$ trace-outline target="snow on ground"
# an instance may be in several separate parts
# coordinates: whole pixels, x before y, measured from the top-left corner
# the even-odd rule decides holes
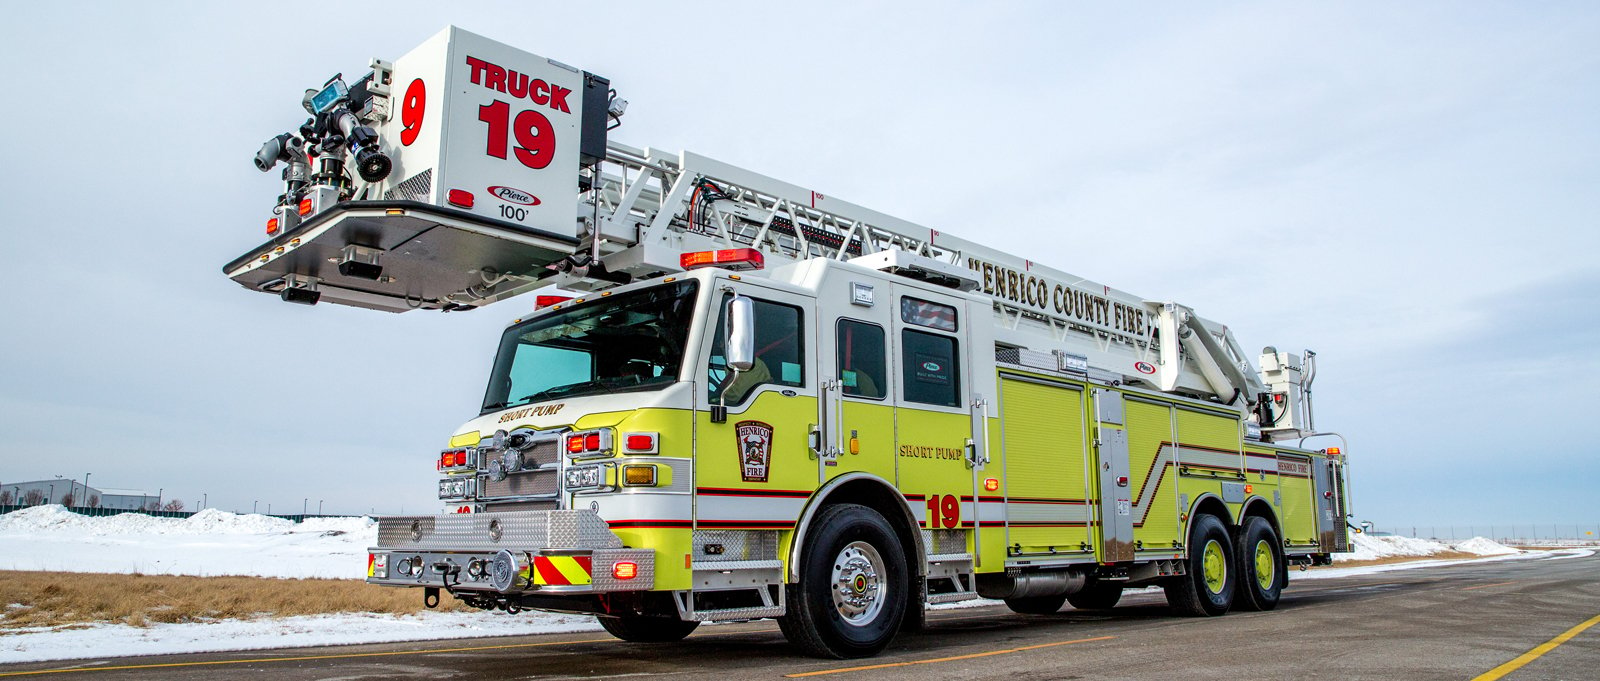
[[[57,506],[40,506],[0,515],[0,570],[45,570],[70,572],[256,576],[290,578],[315,577],[361,579],[365,574],[365,550],[376,543],[376,524],[368,518],[312,519],[302,523],[254,514],[236,514],[210,509],[185,519],[159,518],[132,513],[106,517],[80,516]],[[62,629],[0,629],[0,663],[81,658],[87,650],[98,656],[127,656],[588,631],[600,629],[592,617],[529,612],[512,615],[494,612],[448,613],[428,612],[412,615],[345,614],[179,624],[154,624],[147,627],[114,624]],[[1451,545],[1412,537],[1353,535],[1355,553],[1335,555],[1335,563],[1398,556],[1426,556],[1454,550],[1495,560],[1546,557],[1548,552],[1524,552],[1478,537]],[[1291,580],[1328,578],[1462,562],[1426,560],[1374,566],[1291,571]],[[934,606],[937,610],[995,605],[999,601],[977,600]]]
[[[133,513],[96,517],[75,514],[58,505],[44,505],[0,515],[0,569],[11,570],[108,573],[177,574],[207,576],[230,575],[293,578],[365,578],[366,549],[376,543],[376,523],[366,518],[315,518],[299,524],[281,518],[208,509],[187,518],[162,518]]]

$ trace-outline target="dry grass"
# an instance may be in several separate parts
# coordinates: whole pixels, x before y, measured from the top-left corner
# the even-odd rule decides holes
[[[1310,568],[1314,570],[1332,568],[1360,567],[1401,563],[1428,560],[1451,560],[1477,558],[1483,557],[1477,554],[1462,552],[1447,551],[1425,556],[1393,556],[1370,560],[1348,561],[1341,561],[1329,566],[1321,566]]]
[[[386,613],[414,613],[423,609],[421,590],[379,587],[354,580],[63,573],[0,571],[0,636],[8,629],[28,627],[53,627],[109,622],[145,626],[151,623],[195,622],[219,619],[357,612]],[[441,598],[440,610],[465,610],[454,598]]]

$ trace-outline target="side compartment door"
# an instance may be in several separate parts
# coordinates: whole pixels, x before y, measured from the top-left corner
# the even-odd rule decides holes
[[[1100,545],[1101,553],[1099,558],[1101,562],[1131,561],[1135,559],[1133,531],[1133,501],[1124,403],[1122,394],[1113,390],[1102,388],[1094,390],[1095,433],[1094,437],[1098,475]]]
[[[1006,533],[1005,545],[1013,556],[1092,555],[1095,547],[1090,538],[1090,462],[1087,450],[1084,395],[1082,386],[1016,377],[1003,377],[1000,384],[1003,424]]]

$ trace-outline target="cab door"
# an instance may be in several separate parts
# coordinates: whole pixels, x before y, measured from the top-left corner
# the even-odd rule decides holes
[[[809,445],[818,407],[813,342],[815,302],[807,297],[743,282],[736,292],[752,300],[754,327],[754,362],[749,372],[729,372],[725,359],[728,291],[715,291],[713,320],[704,343],[703,390],[696,412],[696,527],[703,529],[781,529],[793,527],[805,502],[819,484]],[[718,420],[718,407],[726,408],[724,417]]]
[[[824,482],[845,473],[860,471],[891,481],[895,480],[895,418],[892,364],[889,350],[892,318],[887,286],[875,280],[840,282],[840,289],[824,291],[820,308],[831,311],[822,315],[817,331],[817,353],[821,390],[819,461],[819,479]],[[837,300],[850,300],[849,306],[830,305]]]
[[[966,325],[973,323],[964,300],[910,287],[896,286],[891,327],[896,396],[895,425],[898,484],[927,529],[978,529],[978,471],[987,457],[987,444],[981,432],[975,436],[974,423],[980,421],[983,407],[976,407],[971,399],[972,365]]]

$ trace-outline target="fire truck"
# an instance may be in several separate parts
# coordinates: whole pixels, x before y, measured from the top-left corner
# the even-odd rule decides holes
[[[386,312],[471,310],[509,299],[520,312],[503,331],[481,407],[435,457],[441,514],[381,517],[366,576],[370,584],[421,589],[430,607],[445,593],[475,608],[593,613],[612,635],[634,642],[679,641],[704,622],[776,618],[790,642],[810,655],[845,658],[878,654],[900,630],[922,626],[928,606],[976,598],[1000,599],[1018,614],[1113,608],[1125,589],[1160,585],[1175,613],[1201,617],[1276,606],[1292,565],[1320,564],[1348,548],[1345,455],[1340,447],[1315,448],[1311,395],[1316,356],[1266,348],[1253,363],[1226,326],[1179,302],[1145,298],[705,156],[624,145],[609,138],[628,108],[606,78],[451,27],[394,61],[374,60],[361,78],[334,77],[305,93],[306,124],[269,139],[255,159],[263,172],[282,166],[282,192],[266,221],[267,240],[223,268],[234,282],[292,303],[344,305]]]

